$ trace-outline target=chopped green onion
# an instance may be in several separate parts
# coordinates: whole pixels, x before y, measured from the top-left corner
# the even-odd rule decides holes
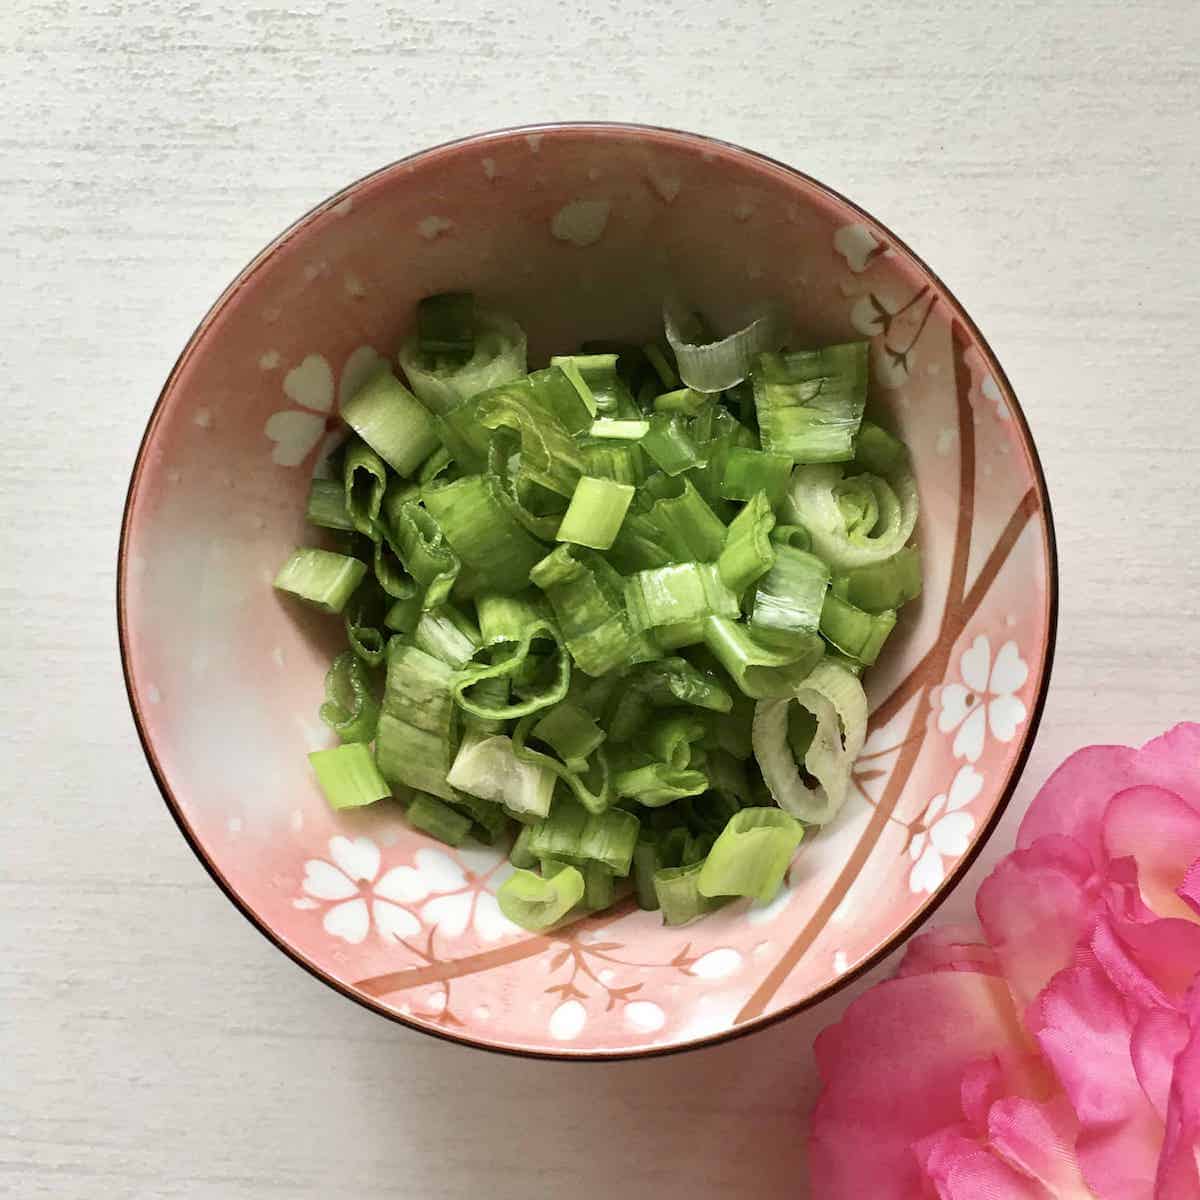
[[[381,458],[402,476],[407,477],[438,448],[439,440],[436,426],[428,411],[389,370],[381,370],[371,377],[363,387],[342,408],[342,418]]]
[[[369,747],[364,742],[348,742],[335,748],[311,752],[308,757],[330,808],[337,810],[368,805],[391,794],[391,790],[377,768]]]
[[[784,544],[775,546],[775,563],[759,583],[754,593],[749,620],[750,631],[762,643],[784,648],[792,644],[798,634],[806,641],[819,631],[830,578],[829,569],[821,559],[805,551]]]
[[[659,760],[676,769],[686,769],[693,763],[693,745],[706,737],[708,730],[707,722],[698,716],[684,710],[669,712],[658,719],[642,739],[643,745],[652,758]]]
[[[585,884],[583,876],[577,868],[567,866],[548,879],[527,870],[517,869],[497,890],[497,901],[502,914],[519,927],[534,932],[540,932],[553,926],[565,917],[584,898]]]
[[[383,664],[386,647],[384,632],[382,628],[387,597],[373,579],[365,579],[344,608],[344,620],[347,637],[353,653],[368,666],[374,668]]]
[[[614,875],[608,868],[599,862],[589,861],[579,869],[584,879],[585,888],[581,906],[588,911],[600,911],[606,909],[612,905],[615,893]]]
[[[561,368],[576,389],[592,417],[599,413],[606,414],[615,413],[626,390],[619,378],[617,367],[618,355],[613,352],[587,355],[555,356],[550,359],[551,366]]]
[[[460,846],[473,827],[471,818],[457,811],[448,804],[426,793],[416,792],[407,808],[407,818],[412,827],[454,847]]]
[[[868,666],[874,664],[883,645],[896,623],[896,614],[893,609],[874,614],[865,612],[831,593],[826,596],[820,616],[820,629],[825,638],[844,654]]]
[[[712,402],[711,397],[686,387],[655,396],[653,404],[655,411],[661,413],[681,414],[688,417],[695,417]]]
[[[537,714],[531,714],[519,719],[512,735],[513,751],[519,761],[540,767],[563,781],[583,807],[594,814],[604,812],[611,806],[613,795],[610,767],[607,755],[602,746],[596,745],[588,756],[592,758],[591,764],[583,757],[574,757],[557,759],[533,749],[527,745],[527,739],[532,735],[545,742],[545,737],[537,732]]]
[[[585,475],[580,477],[557,533],[557,541],[569,542],[600,550],[607,550],[615,540],[635,491],[634,486]]]
[[[870,613],[878,613],[897,608],[921,594],[921,566],[919,550],[906,546],[890,558],[850,570],[835,578],[833,590],[835,594],[856,607]]]
[[[355,526],[347,510],[343,484],[338,480],[315,478],[311,481],[306,508],[306,519],[311,525],[342,531],[353,531]]]
[[[703,640],[702,619],[714,614],[736,618],[739,612],[737,596],[724,585],[715,564],[686,562],[639,572],[625,581],[624,598],[631,627],[637,632],[669,628],[695,622],[695,636],[689,639],[695,642]]]
[[[720,495],[729,500],[748,501],[760,492],[764,492],[771,507],[777,507],[785,496],[793,465],[790,456],[736,445],[728,451],[720,487]]]
[[[642,352],[653,369],[662,385],[668,389],[677,388],[680,382],[679,377],[674,368],[661,347],[653,343],[648,343],[642,347]]]
[[[475,297],[469,292],[451,292],[428,296],[419,301],[417,308],[417,343],[419,351],[426,362],[435,362],[441,358],[460,365],[470,359],[474,351],[475,333]]]
[[[546,818],[534,825],[529,844],[530,851],[540,859],[552,859],[578,866],[591,861],[602,863],[617,876],[628,875],[640,826],[638,819],[631,813],[615,808],[602,813],[591,813],[581,805],[567,799],[560,799]]]
[[[505,808],[514,813],[544,817],[549,813],[555,785],[556,776],[539,764],[521,761],[515,755],[511,738],[498,734],[478,734],[471,732],[465,736],[446,779],[449,786],[483,799],[503,804]]]
[[[658,493],[647,511],[630,511],[617,543],[619,547],[627,532],[632,537],[640,537],[663,556],[662,561],[646,562],[640,565],[651,567],[673,562],[714,562],[719,557],[726,540],[726,528],[688,478],[663,476]]]
[[[687,865],[660,868],[654,875],[654,885],[659,906],[662,910],[664,923],[671,926],[682,925],[719,907],[727,902],[725,898],[707,897],[699,891],[698,882],[704,867],[704,859]]]
[[[520,825],[518,834],[509,852],[509,859],[513,866],[519,869],[530,870],[538,865],[538,860],[529,849],[529,842],[532,835],[533,824]]]
[[[641,447],[654,463],[668,475],[674,476],[688,470],[706,465],[706,459],[702,456],[688,431],[685,418],[668,412],[655,413],[649,420],[647,434],[641,439]]]
[[[895,474],[909,469],[909,458],[907,450],[901,441],[878,425],[868,420],[863,420],[855,444],[854,463],[866,472],[889,479]]]
[[[782,340],[781,323],[774,312],[769,311],[756,318],[745,327],[719,341],[692,340],[703,336],[676,307],[667,306],[664,311],[666,335],[677,360],[680,376],[686,385],[700,392],[715,393],[733,387],[746,378],[756,357],[765,351],[775,349]]]
[[[606,734],[587,710],[569,701],[561,702],[540,716],[532,728],[532,735],[552,748],[566,764],[585,761],[605,739]]]
[[[788,524],[777,524],[771,534],[772,540],[781,545],[785,545],[797,550],[807,551],[811,549],[812,541],[808,532],[802,525]]]
[[[828,347],[819,350],[759,355],[752,374],[757,415],[763,449],[788,455],[797,463],[825,463],[851,460],[866,400],[868,373],[868,343],[864,341]]]
[[[497,841],[510,826],[509,818],[502,806],[465,793],[457,793],[451,806],[471,820],[473,832],[477,839],[485,844],[490,845]]]
[[[450,800],[454,798],[453,786],[446,777],[453,759],[456,737],[456,710],[450,695],[453,670],[447,664],[417,648],[394,638],[388,648],[388,666],[383,707],[376,738],[376,759],[382,774],[392,783],[405,785]]]
[[[660,867],[658,851],[658,840],[653,831],[643,828],[635,845],[632,867],[636,900],[639,908],[650,911],[659,909],[659,903],[654,884],[654,876]]]
[[[462,364],[447,360],[430,364],[421,350],[419,334],[405,342],[399,353],[399,361],[414,392],[431,412],[444,415],[483,391],[522,378],[526,373],[526,337],[520,326],[509,317],[478,310],[475,315],[472,357]]]
[[[450,603],[436,609],[423,612],[412,635],[415,646],[457,670],[465,666],[475,654],[480,642],[480,633],[470,620]]]
[[[531,376],[528,380],[507,384],[476,397],[474,401],[479,424],[487,430],[509,429],[520,437],[520,470],[525,477],[562,496],[569,497],[585,467],[579,448],[552,408],[545,403],[544,390],[540,391],[530,385]],[[564,377],[561,385],[576,395]]]
[[[698,890],[705,896],[748,896],[767,904],[776,894],[797,847],[805,834],[799,821],[778,808],[744,808],[733,815],[712,846],[697,879]]]
[[[430,483],[435,479],[452,464],[453,460],[448,450],[443,446],[438,449],[423,463],[418,472],[417,477],[418,484],[422,486]]]
[[[740,595],[751,583],[770,570],[777,554],[769,536],[775,524],[775,517],[765,493],[760,491],[743,508],[728,528],[718,562],[718,568],[721,580],[735,594]],[[723,614],[737,616],[736,608],[733,613]]]
[[[645,420],[602,418],[597,418],[590,427],[590,436],[594,438],[627,441],[638,441],[646,436],[650,428],[649,422]]]
[[[376,522],[379,516],[387,483],[387,468],[381,457],[362,440],[355,437],[347,447],[343,461],[343,480],[345,507],[356,530],[374,538]]]
[[[411,575],[424,591],[423,608],[432,609],[444,603],[457,579],[461,565],[458,556],[448,544],[438,523],[432,515],[414,499],[407,499],[393,507],[389,495],[385,502],[389,524],[401,557]]]
[[[407,599],[419,592],[416,583],[406,568],[399,546],[390,528],[382,521],[376,524],[377,539],[374,544],[373,564],[375,577],[381,588],[390,596],[396,599]]]
[[[325,612],[340,613],[365,576],[367,567],[357,559],[325,550],[310,548],[297,548],[290,556],[276,576],[273,585],[276,589],[290,594]]]
[[[586,474],[593,477],[611,479],[617,482],[636,486],[644,482],[646,475],[645,459],[640,448],[636,443],[609,440],[582,444],[581,451],[584,459]]]
[[[396,598],[384,617],[385,627],[396,632],[411,635],[415,630],[423,612],[423,598],[414,588],[412,593],[405,597]]]
[[[705,643],[745,694],[756,699],[787,695],[808,676],[823,654],[823,645],[819,636],[815,636],[806,644],[797,643],[782,651],[760,645],[744,625],[720,616],[710,616],[705,623]]]
[[[616,795],[629,797],[646,807],[652,808],[665,806],[685,797],[699,795],[708,788],[708,780],[704,772],[691,768],[676,768],[665,762],[650,760],[646,755],[637,755],[634,764],[614,773],[613,786]]]

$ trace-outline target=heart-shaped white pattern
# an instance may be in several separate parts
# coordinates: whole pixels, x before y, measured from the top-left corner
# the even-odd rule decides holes
[[[328,933],[352,944],[359,944],[365,939],[370,927],[370,918],[366,902],[361,896],[335,906],[327,911],[323,920],[323,926]]]
[[[1003,695],[992,698],[988,705],[988,722],[992,735],[1001,742],[1008,743],[1015,737],[1017,729],[1024,721],[1027,714],[1025,706],[1021,700],[1011,695]]]
[[[1020,656],[1018,648],[1014,641],[1009,641],[1002,646],[992,667],[989,683],[989,690],[995,694],[1002,695],[1015,692],[1024,686],[1028,678],[1028,666]]]
[[[470,920],[473,896],[468,892],[461,892],[453,894],[441,896],[429,901],[421,911],[421,919],[447,936],[454,938],[460,937],[465,931]]]
[[[310,860],[305,863],[305,876],[302,882],[302,889],[307,895],[323,900],[344,900],[356,895],[358,890],[355,884],[342,872],[330,864],[322,860]]]
[[[897,306],[888,296],[878,293],[871,293],[858,298],[851,307],[850,316],[851,323],[856,330],[868,337],[874,337],[884,332],[888,317],[895,312]]]
[[[720,979],[732,974],[739,968],[742,962],[742,955],[733,948],[724,947],[710,951],[699,958],[690,966],[689,971],[692,975],[709,979]]]
[[[583,1005],[577,999],[570,999],[557,1006],[549,1020],[549,1031],[551,1036],[557,1040],[572,1040],[577,1037],[586,1024],[587,1014]]]
[[[665,1013],[659,1005],[649,1001],[634,1001],[625,1005],[623,1013],[624,1022],[629,1028],[638,1033],[652,1033],[662,1028],[666,1021]]]
[[[431,894],[458,891],[466,886],[466,877],[462,869],[453,859],[437,850],[422,848],[416,852],[413,866],[396,867],[386,872],[376,883],[374,890],[377,895],[399,903],[413,903],[424,899]]]
[[[965,683],[978,694],[988,690],[990,665],[990,649],[987,637],[980,634],[968,649],[964,651],[960,659],[960,674]]]
[[[956,858],[965,853],[970,843],[970,836],[974,828],[974,820],[970,812],[947,812],[932,827],[929,834],[931,843],[936,850],[943,855]]]
[[[962,758],[972,763],[978,760],[983,750],[987,724],[985,708],[978,702],[970,714],[960,725],[952,747],[955,758]]]
[[[562,206],[555,214],[551,223],[551,233],[555,239],[571,243],[579,247],[586,247],[594,244],[600,240],[606,227],[611,207],[610,202],[606,200],[578,199]]]
[[[855,223],[840,227],[835,233],[833,240],[834,249],[845,258],[852,272],[859,273],[865,271],[880,244],[866,224]]]
[[[506,937],[522,934],[521,928],[509,920],[501,911],[495,896],[487,892],[482,892],[477,895],[474,919],[474,930],[483,941],[490,942]]]
[[[955,811],[964,807],[970,803],[979,795],[983,785],[983,776],[971,766],[967,765],[960,768],[956,773],[949,790],[948,802],[946,806],[949,811]]]
[[[380,862],[380,852],[378,847],[370,838],[360,837],[352,840],[343,836],[335,836],[329,843],[330,852],[335,862],[350,880],[371,883],[379,872]]]
[[[369,345],[362,345],[355,349],[348,357],[342,369],[338,387],[338,395],[339,407],[343,407],[361,388],[366,381],[382,365],[386,365],[388,361]]]
[[[325,420],[312,413],[288,410],[282,410],[270,415],[264,426],[264,433],[274,444],[272,451],[272,460],[280,466],[294,467],[300,465],[320,440],[325,427]]]
[[[371,905],[372,914],[377,930],[382,937],[398,940],[414,936],[421,930],[420,922],[407,910],[387,901],[376,898]]]
[[[978,707],[980,700],[961,684],[953,683],[942,686],[940,693],[940,707],[938,719],[938,727],[940,732],[946,733],[958,727],[965,718]]]
[[[328,360],[321,354],[309,354],[299,365],[288,372],[283,381],[283,391],[293,402],[312,411],[327,414],[332,411],[334,399],[334,376]]]
[[[917,862],[910,874],[909,881],[910,890],[915,894],[934,892],[941,884],[945,877],[941,856],[933,846],[928,846]]]

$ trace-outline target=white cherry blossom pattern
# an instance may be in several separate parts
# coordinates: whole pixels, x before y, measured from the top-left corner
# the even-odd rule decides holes
[[[946,875],[946,861],[958,859],[967,851],[975,825],[975,818],[965,809],[981,792],[984,777],[970,765],[963,765],[956,773],[947,792],[936,795],[930,802],[908,848],[910,857],[914,863],[909,876],[909,888],[915,894],[932,893],[944,882]]]
[[[962,682],[946,683],[940,690],[938,728],[943,733],[955,732],[952,750],[955,757],[974,764],[982,754],[987,734],[1004,743],[1011,742],[1027,715],[1026,706],[1016,694],[1024,685],[1028,677],[1028,666],[1021,657],[1015,640],[1003,643],[993,662],[989,639],[980,634],[960,657],[959,670]]]
[[[877,256],[887,251],[887,245],[878,240],[867,225],[860,223],[853,223],[838,228],[834,235],[833,242],[835,251],[845,259],[851,271],[857,274],[864,272]]]
[[[264,434],[272,443],[272,460],[280,466],[295,467],[304,463],[320,442],[325,441],[316,459],[320,464],[341,438],[334,411],[335,387],[333,370],[326,356],[311,353],[285,374],[282,387],[285,396],[295,407],[277,411],[268,418],[264,426]],[[349,355],[343,367],[336,392],[339,409],[384,359],[369,345],[359,347]]]

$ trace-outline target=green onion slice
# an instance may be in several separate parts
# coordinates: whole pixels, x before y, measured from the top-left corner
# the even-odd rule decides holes
[[[821,629],[822,612],[830,582],[830,571],[824,562],[816,556],[786,544],[776,544],[773,566],[759,582],[753,596],[749,619],[750,632],[762,643],[784,648],[794,643],[798,636],[806,642]]]
[[[401,784],[450,800],[454,798],[453,786],[447,780],[457,738],[456,708],[449,693],[454,671],[448,664],[394,637],[388,647],[388,666],[383,705],[376,738],[376,759],[382,773],[392,784]]]
[[[769,310],[759,315],[745,327],[719,341],[705,342],[697,340],[686,314],[673,304],[664,307],[664,320],[667,339],[676,357],[680,376],[684,384],[697,392],[714,393],[733,387],[746,378],[756,357],[763,352],[777,348],[782,339],[782,323],[774,311]]]
[[[310,525],[341,531],[354,532],[355,525],[347,509],[344,486],[340,480],[314,478],[310,484],[305,516]]]
[[[330,749],[312,752],[308,756],[320,786],[330,807],[335,810],[365,806],[390,795],[390,787],[379,771],[369,748],[365,743],[355,741]]]
[[[473,820],[441,800],[426,793],[417,792],[409,803],[406,815],[411,826],[453,847],[460,846],[471,831]]]
[[[611,480],[584,475],[580,477],[556,534],[557,541],[573,543],[599,550],[606,550],[613,544],[636,490],[633,486]]]
[[[342,408],[342,418],[383,460],[403,477],[411,475],[439,446],[439,436],[434,421],[420,401],[388,370],[382,369],[374,374]]]
[[[777,554],[769,536],[775,524],[775,517],[765,492],[760,491],[743,507],[728,529],[718,563],[720,578],[733,593],[739,595],[752,583],[771,569]],[[737,616],[736,612],[727,615]]]
[[[540,859],[550,859],[578,866],[590,861],[601,863],[617,876],[628,875],[640,826],[637,816],[622,809],[613,808],[601,813],[592,813],[579,804],[565,798],[557,801],[548,816],[534,825],[529,844],[530,851]]]
[[[276,589],[288,593],[325,612],[340,613],[366,575],[366,565],[357,559],[321,549],[309,548],[297,548],[290,556],[276,575],[273,585]]]
[[[804,828],[795,818],[777,808],[743,808],[732,816],[712,846],[697,879],[698,890],[705,896],[748,896],[767,904],[776,894],[797,847],[803,838]]]
[[[798,639],[786,649],[776,649],[758,643],[745,625],[720,616],[712,616],[706,619],[704,634],[706,645],[746,695],[758,699],[788,695],[808,676],[823,654],[823,644],[819,636],[814,636],[805,644]]]
[[[584,898],[585,884],[583,876],[579,870],[570,866],[566,866],[547,879],[531,871],[518,868],[497,890],[497,901],[503,915],[520,927],[533,932],[546,930],[561,921]]]
[[[549,813],[556,780],[556,775],[540,764],[520,760],[515,756],[512,739],[504,735],[469,732],[463,739],[446,780],[449,786],[480,798],[501,804],[512,813],[544,817]]]

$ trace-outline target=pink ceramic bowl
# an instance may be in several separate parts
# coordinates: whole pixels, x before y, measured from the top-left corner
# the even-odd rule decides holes
[[[906,938],[954,882],[994,825],[1013,789],[1041,712],[1052,652],[1056,606],[1055,550],[1045,486],[1028,428],[1004,375],[971,320],[925,264],[866,213],[799,172],[737,147],[683,132],[601,124],[536,127],[472,137],[400,161],[334,195],[270,244],[222,294],[186,347],[155,407],[132,475],[119,553],[119,631],[131,704],[149,762],[179,827],[227,895],[278,946],[328,984],[384,1015],[467,1044],[540,1055],[617,1058],[694,1046],[750,1030],[823,998]],[[661,295],[671,285],[721,322],[758,296],[781,297],[811,340],[872,339],[874,390],[912,447],[923,504],[919,532],[926,562],[926,588],[868,680],[874,715],[850,802],[835,824],[807,842],[780,897],[764,909],[738,903],[686,929],[663,928],[658,914],[620,908],[547,937],[517,931],[499,914],[494,895],[505,868],[492,850],[449,850],[410,830],[394,807],[335,815],[322,802],[304,755],[332,741],[317,717],[324,671],[341,634],[336,622],[302,618],[269,587],[290,547],[311,538],[302,518],[306,488],[343,399],[379,355],[392,356],[423,294],[469,288],[522,321],[534,363],[587,337],[646,335],[656,329]]]

